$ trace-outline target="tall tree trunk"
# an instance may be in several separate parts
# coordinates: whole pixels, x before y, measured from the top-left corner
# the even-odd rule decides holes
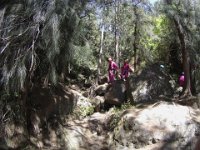
[[[188,50],[186,49],[185,36],[181,28],[181,26],[178,20],[177,18],[176,20],[175,16],[173,20],[177,30],[180,42],[182,54],[183,66],[183,68],[185,76],[185,86],[183,94],[183,96],[192,96],[191,89],[190,73],[190,59]]]
[[[181,26],[179,22],[179,19],[174,16],[173,19],[173,21],[174,23],[179,37],[182,54],[183,66],[183,68],[185,76],[185,86],[183,94],[183,98],[185,96],[192,96],[191,89],[190,72],[190,62],[189,53],[187,49],[186,50],[185,36],[183,31],[182,30]],[[165,0],[165,1],[168,5],[172,5],[172,1],[174,0]]]
[[[118,66],[120,65],[119,58],[119,36],[117,34],[115,41],[116,41],[115,46],[116,60],[116,64],[117,62]]]
[[[100,81],[101,70],[102,62],[103,47],[104,33],[104,25],[102,20],[102,25],[101,36],[100,43],[99,56],[98,60],[97,75],[97,82]]]
[[[117,5],[117,0],[115,0],[115,60],[118,65],[119,65],[119,37],[118,28],[117,25],[118,27],[117,15],[119,4],[119,0]]]
[[[137,10],[137,6],[135,6],[134,9],[134,14],[136,18],[135,22],[134,33],[134,41],[133,45],[134,55],[133,54],[134,60],[134,70],[136,70],[137,66],[137,45],[138,31],[138,17]]]

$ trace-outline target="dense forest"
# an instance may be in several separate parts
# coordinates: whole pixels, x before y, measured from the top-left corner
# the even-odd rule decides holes
[[[121,123],[121,115],[129,109],[147,109],[146,105],[160,106],[164,105],[169,106],[179,105],[192,109],[195,113],[196,118],[200,117],[199,109],[200,77],[200,52],[199,48],[200,40],[200,0],[158,0],[154,2],[150,0],[0,0],[0,149],[67,149],[71,150],[86,149],[114,149],[123,149],[123,138],[130,141],[127,134],[126,138],[118,133]],[[82,147],[72,147],[78,143],[73,143],[71,132],[76,132],[68,126],[78,127],[76,120],[80,122],[97,113],[108,116],[106,124],[101,126],[101,131],[94,131],[105,139],[90,137],[97,141],[101,141],[99,148],[94,146],[90,140],[82,140]],[[124,60],[128,59],[133,71],[126,82],[118,79],[111,85],[107,83],[108,71],[108,61],[110,57],[115,61],[119,68],[123,65]],[[200,119],[194,122],[196,126],[191,128],[195,130],[195,136],[184,142],[178,144],[179,148],[175,146],[167,149],[194,149],[199,132],[200,124]],[[133,139],[126,148],[130,149],[131,142],[134,149],[146,147],[149,135],[134,142]],[[181,90],[178,84],[178,79],[182,72],[185,76],[185,83]],[[136,130],[140,130],[134,126],[134,139],[144,136],[136,136]],[[163,140],[152,138],[153,144],[158,143]],[[108,132],[113,134],[106,140]],[[168,148],[164,143],[160,149]],[[103,143],[109,139],[113,142]],[[45,142],[45,137],[51,142]],[[54,136],[54,142],[50,141]],[[167,103],[161,104],[164,100]]]

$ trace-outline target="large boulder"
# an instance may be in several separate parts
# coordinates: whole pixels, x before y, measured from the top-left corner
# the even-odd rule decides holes
[[[115,81],[111,84],[110,84],[108,89],[104,97],[105,99],[105,103],[116,105],[119,105],[123,103],[126,99],[126,89],[125,82],[121,80],[117,80]]]
[[[77,117],[75,118],[83,118],[87,116],[87,115],[91,115],[94,111],[95,106],[96,108],[96,103],[92,102],[95,100],[91,99],[90,99],[84,96],[83,95],[80,91],[70,90],[75,96],[77,100],[77,102],[75,106],[73,111],[73,115]]]
[[[160,96],[163,95],[161,96],[171,97],[173,94],[173,89],[170,82],[170,77],[165,70],[162,69],[159,64],[154,64],[152,65],[147,67],[138,75],[137,76],[135,75],[130,76],[128,81],[127,82],[128,86],[126,87],[128,88],[127,91],[129,97],[132,102],[136,103],[145,102],[149,102],[154,100]]]
[[[178,150],[193,149],[197,139],[198,139],[200,126],[200,111],[197,111],[187,106],[183,106],[176,104],[164,102],[159,102],[153,105],[152,105],[145,109],[141,110],[132,109],[124,112],[117,126],[114,131],[113,142],[114,140],[113,146],[116,150],[126,148],[132,149],[141,148],[145,146],[157,143],[162,143],[158,149],[170,149],[168,150],[176,149]]]
[[[72,114],[72,111],[75,117],[84,117],[91,113],[93,113],[94,109],[94,107],[91,101],[87,98],[82,95],[80,91],[75,90],[60,84],[55,88],[47,87],[35,86],[32,91],[29,98],[29,109],[28,114],[30,131],[37,135],[39,134],[41,129],[40,129],[45,122],[52,118],[62,118],[66,116],[67,115]]]
[[[109,86],[108,83],[103,83],[105,84],[98,85],[94,90],[96,95],[103,96],[104,96],[107,91]]]
[[[96,112],[100,112],[104,107],[104,104],[105,100],[103,96],[97,96],[93,99],[92,103],[94,107],[94,111]]]
[[[100,76],[99,79],[98,84],[101,84],[99,85],[104,84],[108,82],[108,78],[107,75],[103,75],[105,76]]]
[[[62,126],[61,129],[59,131],[61,132],[61,136],[64,142],[63,147],[62,145],[61,149],[74,150],[105,150],[109,149],[108,147],[109,137],[108,133],[109,134],[107,130],[105,130],[105,124],[107,119],[110,115],[110,113],[103,114],[99,113],[95,113],[90,116],[87,117],[82,120],[68,120],[68,126],[64,128]],[[59,144],[61,147],[60,143]]]
[[[52,115],[65,115],[71,113],[74,107],[77,103],[77,97],[71,90],[60,84],[57,87],[53,88],[49,86],[50,87],[34,86],[34,87],[29,95],[29,103],[28,103],[30,107],[28,108],[33,108],[35,112],[36,111],[40,111],[40,114],[47,118],[54,116]]]
[[[60,84],[55,88],[49,87],[51,86],[45,87],[39,85],[35,85],[32,90],[32,91],[29,95],[28,108],[27,115],[29,120],[28,121],[28,125],[29,129],[34,135],[38,135],[40,133],[41,129],[40,129],[44,124],[47,121],[51,118],[52,118],[69,114],[72,112],[77,103],[77,96],[71,92],[71,91]]]
[[[193,86],[194,90],[193,88],[194,91],[193,92],[197,94],[200,94],[200,72],[199,65],[197,69],[196,67],[196,69],[192,71],[192,82]]]

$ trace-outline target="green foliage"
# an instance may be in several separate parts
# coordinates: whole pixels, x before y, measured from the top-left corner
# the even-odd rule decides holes
[[[49,1],[43,0],[41,1],[37,0],[35,1],[21,1],[17,4],[13,4],[5,3],[4,9],[1,9],[0,31],[1,47],[0,67],[2,68],[2,75],[3,73],[2,81],[5,88],[9,91],[17,92],[24,89],[30,83],[35,79],[40,80],[44,77],[48,78],[51,83],[56,84],[58,81],[58,76],[66,70],[68,64],[73,62],[74,63],[79,61],[77,55],[83,54],[84,50],[88,51],[90,49],[88,45],[84,46],[77,44],[76,36],[79,35],[82,27],[79,25],[80,19],[79,15],[86,4],[76,0],[74,1],[61,0],[60,2],[51,0]],[[89,54],[87,54],[81,63],[87,59]],[[82,47],[83,51],[79,52]],[[78,40],[82,40],[83,38]]]
[[[120,114],[118,113],[116,114],[114,114],[111,118],[111,122],[109,124],[109,128],[111,131],[115,129],[115,127],[118,125],[118,121],[119,122],[121,118],[120,119]]]
[[[77,108],[75,108],[74,112],[73,110],[73,115],[74,115],[78,118],[85,117],[94,113],[94,106],[86,106],[88,107],[81,106],[77,106]]]
[[[167,17],[163,15],[160,15],[154,18],[154,27],[153,31],[155,38],[150,38],[148,44],[150,44],[154,59],[154,60],[158,61],[158,60],[166,62],[168,62],[169,58],[169,47],[172,42],[174,42],[175,38],[175,36],[173,34],[173,30],[171,30],[170,26],[170,22],[167,18]]]
[[[138,1],[138,4],[130,0],[126,1],[99,1],[80,1],[76,0],[72,1],[65,0],[57,1],[49,0],[33,1],[30,0],[26,1],[20,1],[16,4],[14,1],[2,2],[0,13],[0,46],[1,50],[0,54],[0,66],[3,77],[2,78],[3,85],[9,91],[18,92],[25,89],[28,85],[45,78],[50,82],[56,84],[59,80],[59,76],[67,71],[70,66],[76,65],[96,67],[97,61],[99,57],[99,50],[102,24],[105,28],[103,46],[103,55],[102,70],[107,71],[107,66],[106,57],[115,55],[115,34],[119,35],[119,39],[120,63],[126,58],[131,59],[135,54],[135,49],[137,49],[137,55],[144,64],[155,61],[160,60],[170,63],[170,53],[172,47],[178,51],[177,57],[180,62],[180,43],[175,28],[172,23],[173,16],[177,17],[187,38],[187,47],[190,51],[190,55],[193,59],[192,60],[199,62],[199,51],[198,46],[200,41],[199,14],[200,2],[187,0],[179,1],[173,0],[171,5],[167,5],[162,1],[157,2],[157,10],[153,11],[147,1]]]
[[[124,113],[122,112],[128,109],[133,108],[133,104],[132,106],[129,100],[128,102],[127,102],[123,104],[119,107],[114,107],[112,110],[113,116],[112,114],[111,121],[109,124],[110,131],[111,130],[113,130],[117,125],[121,118],[121,114]]]
[[[124,103],[119,107],[114,107],[113,112],[116,113],[121,112],[134,106],[130,104],[132,103],[129,101]]]

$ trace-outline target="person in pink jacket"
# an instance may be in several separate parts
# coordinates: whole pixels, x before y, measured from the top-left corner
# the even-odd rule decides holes
[[[118,68],[117,64],[111,59],[113,58],[108,58],[109,65],[108,68],[109,82],[110,83],[112,83],[115,79],[115,78]]]
[[[132,72],[133,72],[133,70],[130,66],[128,62],[128,59],[127,59],[123,61],[125,62],[124,63],[122,67],[121,68],[121,78],[122,80],[126,80],[129,76],[129,73]]]
[[[183,71],[181,75],[179,78],[179,85],[182,87],[184,87],[185,82],[185,78],[184,73]]]

